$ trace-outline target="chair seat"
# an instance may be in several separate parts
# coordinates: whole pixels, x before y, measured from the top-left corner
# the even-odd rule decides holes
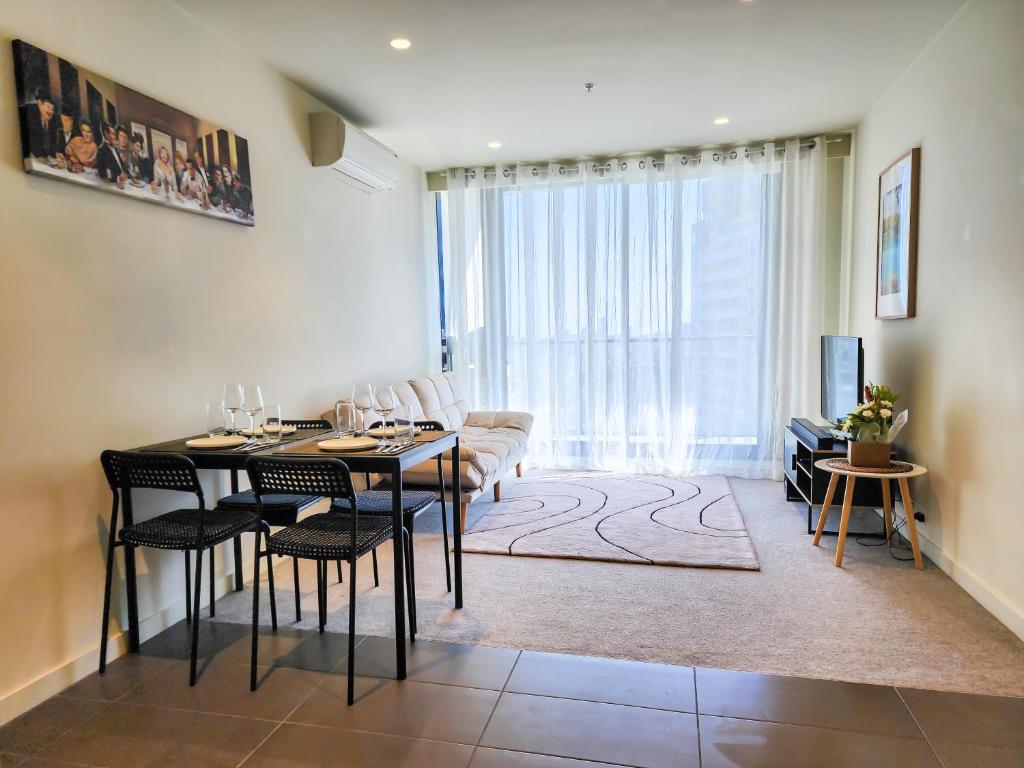
[[[351,529],[352,521],[350,515],[321,513],[306,518],[270,536],[267,545],[268,551],[274,554],[308,559],[329,560],[348,559],[352,556],[358,557],[393,537],[391,520],[381,516],[359,516],[356,540],[352,541]]]
[[[262,499],[262,517],[272,527],[292,525],[297,521],[299,511],[318,501],[320,497],[313,495],[287,494],[265,494]],[[218,509],[246,511],[255,513],[256,507],[255,493],[251,489],[232,494],[223,498],[218,502]]]
[[[360,515],[376,516],[392,514],[392,490],[367,490],[356,493],[356,503]],[[402,507],[404,515],[415,515],[425,510],[438,500],[434,491],[420,491],[403,491],[401,495]],[[343,514],[351,512],[350,504],[348,499],[335,499],[330,508],[330,512]]]
[[[196,547],[199,517],[199,509],[179,509],[122,529],[121,540],[131,545],[180,550],[192,549]],[[205,510],[203,538],[201,546],[205,549],[247,531],[253,531],[258,522],[254,512],[238,510]]]

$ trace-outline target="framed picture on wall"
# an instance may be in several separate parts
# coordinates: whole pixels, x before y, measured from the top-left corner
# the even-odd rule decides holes
[[[82,189],[96,190],[247,226],[255,226],[248,140],[234,133],[153,98],[24,41],[13,40],[14,70],[24,169],[32,175],[73,183]],[[209,147],[208,152],[188,151],[189,147]]]
[[[913,148],[890,165],[879,176],[876,275],[876,317],[880,319],[914,318],[916,310],[916,277],[918,234],[917,228],[920,162],[920,148]]]

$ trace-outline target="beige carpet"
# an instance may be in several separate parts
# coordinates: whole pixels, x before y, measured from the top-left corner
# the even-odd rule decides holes
[[[647,564],[758,570],[758,561],[749,536],[726,479],[720,476],[680,478],[658,475],[553,472],[532,473],[509,489],[500,502],[476,501],[475,517],[463,541],[464,552],[613,561]]]
[[[442,548],[439,535],[418,532],[440,522],[425,515],[416,535],[420,638],[863,682],[1007,695],[1024,695],[1024,644],[930,562],[923,573],[892,559],[883,547],[867,547],[848,539],[843,569],[832,566],[836,537],[824,537],[821,548],[812,547],[802,506],[785,502],[781,482],[728,480],[759,556],[761,571],[667,567],[595,561],[465,554],[465,609],[455,612],[445,588]],[[381,586],[373,589],[368,557],[360,561],[356,632],[393,637],[392,567],[389,547],[381,549]],[[217,620],[250,623],[251,592],[247,589],[219,600]],[[329,631],[345,631],[348,587],[332,583],[329,590]],[[290,562],[276,567],[282,626],[292,626]],[[307,562],[302,573],[304,627],[315,627],[315,568]],[[515,479],[503,481],[505,493],[515,495]]]

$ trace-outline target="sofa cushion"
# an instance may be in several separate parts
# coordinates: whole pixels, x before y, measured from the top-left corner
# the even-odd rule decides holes
[[[464,425],[469,412],[465,398],[454,374],[449,372],[413,379],[408,382],[418,399],[426,419],[438,421],[448,429],[459,429]]]
[[[511,427],[490,428],[466,425],[460,432],[460,473],[463,488],[486,488],[511,470],[526,454],[528,435],[519,428]],[[404,472],[405,482],[416,485],[437,485],[437,466],[436,459],[430,459]],[[447,454],[443,457],[442,469],[448,484],[452,476],[451,458]]]

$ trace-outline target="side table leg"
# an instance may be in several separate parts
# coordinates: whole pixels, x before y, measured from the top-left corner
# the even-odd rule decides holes
[[[825,526],[838,482],[839,475],[833,473],[830,478],[825,499],[822,508],[813,539],[813,546],[818,546]]]
[[[905,477],[899,477],[899,483],[908,530],[912,547],[916,569],[923,570],[923,562],[918,539],[909,485]]]
[[[851,510],[855,485],[855,477],[851,475],[847,475],[842,514],[835,560],[835,567],[841,567]]]
[[[893,519],[891,495],[890,482],[887,478],[880,478],[882,492],[885,528],[887,541],[891,543],[893,535]]]

